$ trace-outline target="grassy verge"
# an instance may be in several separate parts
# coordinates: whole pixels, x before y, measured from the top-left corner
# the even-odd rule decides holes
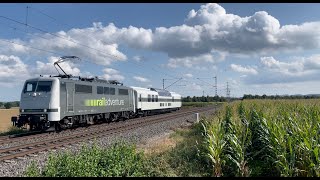
[[[11,127],[10,127],[8,131],[4,132],[1,132],[0,135],[1,136],[11,135],[23,133],[27,132],[27,130],[23,129],[13,126]]]
[[[112,177],[117,176],[128,177],[135,176],[142,177],[146,176],[151,177],[159,177],[192,176],[205,176],[209,175],[207,168],[208,163],[199,155],[199,150],[197,147],[195,142],[200,141],[201,137],[198,130],[202,128],[200,124],[199,124],[190,129],[183,129],[177,130],[174,134],[170,135],[168,146],[164,144],[161,151],[157,150],[159,146],[146,150],[137,149],[136,145],[131,145],[121,142],[117,143],[106,149],[95,145],[91,148],[83,146],[79,154],[73,154],[69,152],[63,153],[57,155],[51,154],[43,170],[39,170],[35,163],[31,163],[24,172],[24,176],[33,177],[37,176],[44,177],[90,177],[105,176]]]

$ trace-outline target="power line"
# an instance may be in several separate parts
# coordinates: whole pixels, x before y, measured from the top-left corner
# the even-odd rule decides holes
[[[58,23],[56,24],[59,24],[65,26],[69,26],[72,27],[70,25],[63,23],[59,22],[60,21],[55,18],[45,13],[39,9],[34,7],[30,7],[32,6],[28,7],[32,10],[33,10],[51,19],[56,22]]]
[[[33,29],[40,31],[40,32],[47,33],[53,36],[69,41],[82,46],[95,50],[106,55],[111,56],[116,58],[120,58],[119,57],[111,54],[106,53],[102,51],[91,47],[77,42],[73,40],[68,39],[64,37],[54,34],[40,28],[32,26],[27,24],[27,21],[25,24],[19,21],[9,18],[5,16],[0,16],[0,18],[3,18],[16,23],[22,25],[24,25]],[[153,68],[152,69],[154,70],[161,73],[161,72]],[[169,75],[167,75],[169,74],[163,73],[167,76],[173,77]],[[134,62],[129,61],[128,62],[132,63]],[[134,63],[134,64],[138,65],[136,63]],[[43,11],[42,14],[44,14]]]
[[[33,9],[45,16],[57,22],[59,21],[55,18],[49,15],[38,9],[34,7],[31,9]],[[170,77],[178,77],[176,76],[170,75],[166,73],[162,72],[159,71],[154,68],[151,67],[151,69],[153,69],[155,71],[162,73],[167,76]],[[142,66],[137,63],[136,63],[129,61],[127,62],[132,63],[136,65],[140,66]],[[58,23],[61,24],[69,26],[71,26],[64,23]],[[160,66],[156,65],[155,66],[162,68]]]
[[[54,20],[55,21],[59,21],[57,19],[51,16],[50,16],[42,11],[38,9],[33,7],[33,9],[45,16],[49,18]],[[136,65],[140,66],[142,66],[137,63],[136,63],[129,61],[127,62],[132,63]],[[162,72],[164,74],[166,74],[164,75],[171,77],[169,76],[174,77],[172,75],[168,75],[168,74]],[[152,69],[154,70],[161,73],[161,72],[153,68]],[[63,25],[65,25],[70,26],[68,25],[63,23]],[[159,67],[158,64],[157,66]]]
[[[1,41],[8,42],[14,44],[23,46],[29,48],[45,52],[53,54],[60,56],[63,56],[61,54],[55,53],[55,52],[42,49],[30,46],[24,45],[19,43],[15,43],[17,42],[1,39],[0,40]]]
[[[103,54],[117,58],[119,60],[121,59],[117,56],[111,54],[105,53],[105,52],[98,49],[93,48],[89,46],[85,45],[70,39],[66,38],[65,37],[54,34],[40,28],[29,25],[13,19],[9,18],[5,16],[0,16],[0,18],[2,18],[16,23],[22,25],[24,25],[31,28],[41,32],[44,33],[50,34],[51,35],[68,41],[79,45],[82,46],[86,47],[90,49],[95,50]]]
[[[26,16],[26,23],[23,23],[14,19],[4,16],[0,16],[0,18],[2,18],[13,22],[22,25],[26,25],[24,26],[29,27],[35,30],[39,31],[43,33],[46,33],[59,38],[66,40],[79,45],[95,50],[110,57],[111,56],[116,58],[120,58],[119,57],[111,54],[106,53],[98,49],[93,48],[89,46],[82,44],[71,39],[68,39],[62,36],[57,35],[49,32],[40,28],[33,26],[29,25],[27,19],[28,21],[28,16]],[[29,46],[30,48],[40,50],[45,52],[49,52],[53,54],[58,54],[56,53],[38,48],[33,47]],[[47,16],[48,17],[57,21],[56,19],[46,14],[39,10],[37,11],[42,14]],[[162,73],[166,75],[166,76],[175,77],[177,76],[175,76],[169,75],[165,73],[161,72],[159,73]],[[160,71],[153,68],[152,69],[158,72]],[[27,7],[27,12],[29,8],[32,8],[28,6]],[[134,62],[128,61],[131,63],[133,63]],[[49,40],[46,38],[41,38]],[[159,67],[161,66],[155,65]],[[133,73],[131,74],[135,74],[137,73]],[[138,64],[134,63],[135,64],[137,65]],[[13,43],[15,42],[10,42]],[[34,7],[33,9],[35,9]],[[9,42],[8,40],[7,42]],[[16,42],[15,44],[17,44]],[[19,45],[21,45],[20,43]],[[24,44],[23,46],[25,46]],[[27,45],[26,47],[28,47]]]
[[[166,89],[176,83],[182,79],[181,77],[180,79],[179,79],[170,85],[163,89]]]

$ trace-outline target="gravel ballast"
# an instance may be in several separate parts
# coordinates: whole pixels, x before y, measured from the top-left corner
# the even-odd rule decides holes
[[[151,139],[156,139],[155,137],[170,133],[175,129],[192,125],[195,121],[195,115],[194,114],[185,116],[154,124],[147,126],[142,127],[118,134],[111,135],[106,137],[98,138],[94,140],[90,140],[86,142],[83,142],[71,145],[54,150],[42,152],[32,155],[26,156],[5,162],[0,162],[0,176],[15,177],[19,176],[23,176],[23,173],[29,164],[33,161],[35,161],[40,169],[44,167],[50,152],[53,153],[63,152],[67,150],[75,153],[78,152],[83,144],[86,144],[90,146],[95,143],[101,147],[107,147],[116,142],[123,141],[130,143],[133,143],[138,145],[147,143]],[[200,116],[206,116],[211,115],[214,111],[208,111],[204,112],[200,112]]]

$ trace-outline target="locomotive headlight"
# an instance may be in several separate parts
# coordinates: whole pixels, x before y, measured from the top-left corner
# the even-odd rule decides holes
[[[44,112],[47,112],[47,109],[44,109]]]
[[[24,109],[21,109],[21,112],[24,112]]]

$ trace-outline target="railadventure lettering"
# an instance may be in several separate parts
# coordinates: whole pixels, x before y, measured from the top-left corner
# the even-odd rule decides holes
[[[111,100],[109,97],[109,99],[105,99],[104,97],[100,99],[93,99],[85,100],[85,106],[120,106],[124,105],[124,100],[115,99]]]

